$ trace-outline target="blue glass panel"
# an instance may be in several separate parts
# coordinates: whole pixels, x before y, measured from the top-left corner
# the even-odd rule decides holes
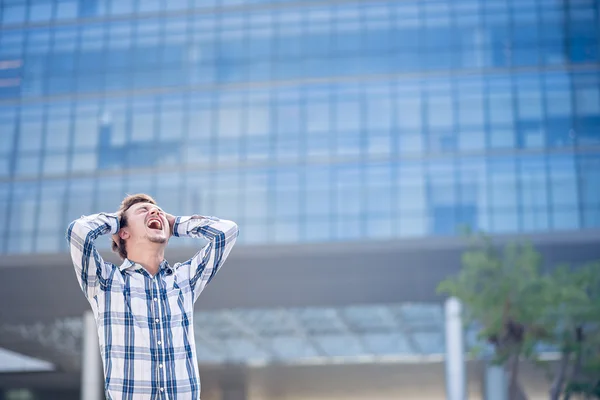
[[[333,226],[330,218],[306,218],[304,222],[305,226],[303,226],[304,235],[303,240],[311,242],[316,242],[329,241],[333,239]]]
[[[578,210],[568,209],[554,209],[552,213],[552,226],[554,230],[574,230],[580,228],[580,223]]]
[[[427,105],[428,113],[428,122],[430,127],[435,128],[445,128],[453,126],[454,121],[453,99],[449,94],[439,93],[434,95],[430,95]]]
[[[410,213],[400,212],[398,218],[398,235],[401,237],[420,237],[425,236],[431,232],[429,232],[428,223],[429,217],[427,214],[418,212],[411,211]]]
[[[151,12],[156,12],[160,10],[161,9],[161,5],[159,0],[145,0],[143,1],[138,3],[138,10],[136,10],[140,13]]]
[[[344,168],[337,171],[335,180],[337,185],[337,191],[336,196],[337,200],[337,204],[336,208],[337,212],[343,215],[357,215],[361,212],[362,198],[362,174],[360,168],[350,167],[348,168]]]
[[[330,189],[333,181],[332,177],[334,172],[331,166],[327,165],[307,165],[306,167],[304,181],[306,190],[310,191],[314,189]]]
[[[96,151],[83,151],[79,150],[74,154],[72,156],[71,167],[71,171],[75,173],[92,172],[96,170],[98,166],[98,155]]]
[[[576,101],[577,116],[574,122],[574,131],[569,133],[575,136],[577,142],[580,146],[597,145],[600,141],[600,93],[598,88],[592,87],[591,88],[581,89],[577,90]]]
[[[503,24],[499,25],[494,25],[489,27],[490,43],[491,48],[492,66],[499,67],[508,66],[510,63],[510,57],[511,53],[508,51],[511,41],[511,33],[507,26]]]
[[[539,30],[537,25],[529,24],[518,24],[513,26],[512,45],[511,54],[512,52],[512,64],[518,66],[533,65],[537,65],[539,61],[538,55],[539,41],[538,32]]]
[[[241,211],[240,197],[237,188],[236,189],[227,191],[216,191],[214,194],[215,203],[214,214],[219,216],[221,218],[238,221],[242,218]]]
[[[0,37],[0,54],[3,58],[10,59],[19,58],[23,51],[23,47],[25,40],[25,31],[21,30],[12,30],[8,31],[3,31]]]
[[[549,179],[551,193],[552,205],[554,209],[568,207],[575,209],[578,207],[579,198],[577,186],[577,177],[575,165],[575,158],[571,155],[553,155],[548,158],[549,170],[550,174]]]
[[[31,233],[35,231],[36,223],[37,209],[39,205],[38,200],[39,186],[37,182],[33,183],[29,182],[14,182],[12,196],[10,207],[10,218],[9,216],[10,225],[17,232],[22,232]],[[31,240],[31,237],[26,240]]]
[[[16,136],[16,110],[13,108],[9,108],[5,107],[0,109],[0,136],[3,140],[0,140],[0,155],[6,154],[10,153],[14,151],[14,147]]]
[[[524,208],[522,214],[522,225],[523,231],[528,232],[540,232],[547,231],[550,226],[549,217],[549,213],[545,210],[541,212],[536,209],[532,209]]]
[[[184,176],[179,173],[162,173],[155,177],[155,198],[164,210],[174,215],[182,215],[184,211],[183,208],[183,186]],[[225,218],[232,219],[232,217],[225,214],[220,214]],[[236,185],[234,188],[236,191],[239,185]],[[237,193],[234,197],[239,200]],[[200,209],[196,211],[200,214]]]
[[[56,240],[64,230],[67,223],[63,213],[67,198],[67,182],[63,180],[58,181],[49,181],[42,184],[40,196],[42,200],[39,205],[39,210],[37,226],[40,229],[46,231],[46,234],[50,233]],[[55,247],[51,250],[57,250]]]
[[[8,232],[10,228],[9,222],[9,196],[10,184],[6,182],[4,183],[0,183],[0,252],[6,252],[5,247],[6,240],[5,237],[5,232]]]
[[[547,182],[548,182],[546,159],[541,156],[523,158],[520,160],[519,173],[520,197],[520,203],[524,208],[541,212],[547,212],[549,193]]]
[[[427,189],[424,174],[423,164],[412,164],[406,163],[398,166],[398,191],[397,206],[399,211],[404,211],[407,213],[416,212],[424,212],[427,206]]]
[[[593,208],[591,207],[589,208],[584,208],[582,211],[583,227],[590,228],[600,228],[600,207]]]
[[[69,192],[67,200],[66,198],[67,206],[65,219],[68,222],[78,218],[83,215],[88,215],[101,211],[99,210],[94,210],[94,191],[95,181],[88,179],[71,179],[69,186]],[[118,204],[116,204],[108,210],[114,210],[117,208]],[[64,228],[66,231],[66,226]]]
[[[121,176],[110,176],[106,177],[97,178],[95,182],[95,204],[94,202],[95,212],[114,212],[118,207],[125,196],[125,177]]]
[[[400,129],[412,133],[419,133],[422,125],[423,113],[423,106],[420,92],[408,91],[405,93],[401,93],[398,99],[396,100],[397,104],[397,110],[398,112],[396,116],[397,123]]]
[[[167,2],[166,1],[165,6],[166,10],[170,11],[173,10],[183,10],[189,7],[190,7],[191,0],[171,0]]]
[[[57,154],[46,154],[43,160],[42,171],[42,175],[59,175],[66,174],[68,170],[68,164],[69,160],[66,153],[59,153]]]
[[[8,5],[3,7],[2,14],[2,23],[5,24],[21,23],[25,21],[26,15],[26,5],[16,4],[18,5]]]
[[[302,213],[308,216],[315,216],[328,217],[332,212],[332,197],[331,190],[327,189],[322,189],[320,190],[312,190],[308,191],[303,194],[304,200],[304,208],[302,211]]]
[[[53,12],[53,3],[50,1],[42,1],[38,2],[34,2],[30,5],[29,14],[29,20],[32,22],[36,22],[47,21],[51,19]]]
[[[18,140],[18,150],[20,153],[25,152],[36,152],[42,149],[44,129],[42,109],[31,109],[21,115]]]
[[[246,122],[246,131],[249,136],[260,136],[269,134],[271,130],[271,113],[270,109],[267,105],[259,104],[254,104],[249,106],[246,110],[247,121]]]
[[[495,124],[512,124],[514,120],[514,114],[512,89],[509,81],[496,81],[498,82],[490,81],[489,85],[488,114],[490,119],[490,123]]]
[[[570,59],[572,62],[579,63],[593,62],[597,61],[599,56],[598,47],[597,22],[594,21],[594,9],[590,2],[590,8],[580,8],[574,7],[570,9],[569,40]]]
[[[381,88],[381,89],[368,94],[365,100],[366,110],[366,129],[391,129],[394,119],[394,113],[392,99],[387,88]]]
[[[504,210],[510,210],[516,208],[517,204],[517,181],[515,161],[513,158],[505,158],[491,159],[489,163],[489,174],[488,189],[491,197],[490,201],[493,208]]]
[[[102,70],[106,59],[104,51],[99,49],[83,49],[78,53],[77,62],[77,67],[79,71],[85,71],[80,78],[86,84],[85,88],[88,90],[93,90],[99,87],[98,83],[94,84],[93,76],[89,73]]]
[[[491,213],[491,231],[494,233],[513,233],[519,231],[519,217],[516,211],[493,210]]]
[[[600,155],[596,154],[592,155],[586,155],[580,156],[578,161],[579,181],[581,196],[581,202],[584,207],[589,208],[589,210],[600,209]]]
[[[33,234],[30,233],[26,234],[20,234],[16,233],[9,236],[8,235],[7,253],[12,254],[27,254],[33,253],[34,245]]]
[[[125,14],[130,14],[134,12],[134,8],[135,6],[136,0],[107,0],[107,2],[110,1],[110,14],[114,15]],[[97,0],[88,3],[97,2]]]
[[[300,231],[298,223],[295,220],[290,222],[286,221],[279,222],[279,221],[274,224],[274,228],[273,232],[274,236],[274,241],[281,243],[291,243],[298,242],[300,235]]]
[[[245,243],[250,244],[264,243],[268,241],[272,237],[271,228],[265,221],[264,219],[257,219],[251,218],[246,217],[243,228],[245,233],[242,236]]]
[[[486,218],[487,194],[487,187],[486,183],[487,177],[486,173],[487,167],[484,159],[474,158],[470,158],[461,160],[458,166],[458,202],[455,210],[457,221],[457,226],[461,228],[468,227],[474,230],[484,229],[487,223]]]
[[[55,17],[57,20],[70,19],[77,17],[78,11],[79,1],[75,0],[58,0],[55,5],[56,5],[55,13]]]

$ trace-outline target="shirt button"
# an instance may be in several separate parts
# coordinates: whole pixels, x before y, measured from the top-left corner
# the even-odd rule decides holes
[[[159,300],[155,297],[154,300],[156,302]]]
[[[162,341],[158,341],[157,344],[160,345],[162,344]]]
[[[159,319],[155,319],[155,322],[158,323],[159,321]]]
[[[163,386],[161,389],[160,387],[160,391],[163,392],[165,392],[163,391],[165,390]]]
[[[163,368],[163,364],[159,364],[159,368]]]

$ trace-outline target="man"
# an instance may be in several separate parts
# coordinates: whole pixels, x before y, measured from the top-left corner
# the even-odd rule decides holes
[[[83,217],[71,223],[66,234],[78,281],[92,308],[96,320],[104,369],[106,395],[108,399],[200,399],[200,388],[193,327],[193,304],[208,282],[213,278],[228,256],[238,236],[238,227],[234,222],[211,217],[175,217],[162,211],[150,196],[141,194],[125,197],[117,213],[101,213]],[[164,251],[171,235],[204,238],[209,241],[191,260],[171,266],[164,258]],[[94,246],[94,241],[99,235],[113,233],[113,248],[124,261],[120,266],[104,261]]]

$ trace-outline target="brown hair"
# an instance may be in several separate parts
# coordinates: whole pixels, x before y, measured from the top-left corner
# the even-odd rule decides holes
[[[127,195],[123,200],[117,213],[120,217],[120,229],[126,227],[128,223],[127,219],[126,212],[129,208],[135,204],[140,203],[148,203],[156,205],[156,201],[150,196],[146,194],[136,194],[132,195]],[[117,253],[123,260],[127,258],[127,252],[125,244],[125,240],[119,237],[118,240],[118,244],[113,238],[112,245],[112,250]]]

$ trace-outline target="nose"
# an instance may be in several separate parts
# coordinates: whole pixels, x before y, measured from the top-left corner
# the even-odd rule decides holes
[[[150,214],[153,215],[159,215],[159,210],[156,208],[151,208],[150,210]]]

